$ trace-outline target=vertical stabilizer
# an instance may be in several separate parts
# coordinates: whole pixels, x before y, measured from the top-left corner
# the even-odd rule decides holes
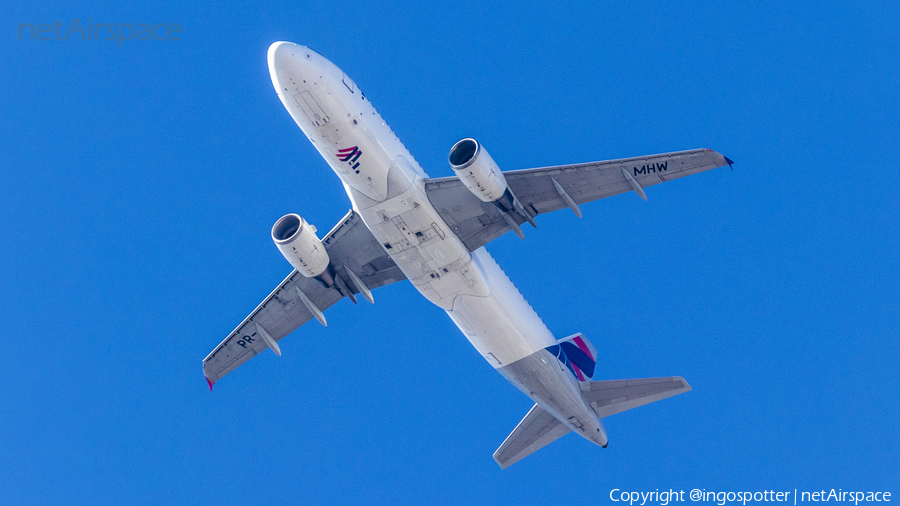
[[[583,382],[590,381],[594,375],[597,355],[596,351],[590,342],[580,333],[558,340],[558,344],[545,349],[556,357],[559,361],[569,369],[579,382]]]

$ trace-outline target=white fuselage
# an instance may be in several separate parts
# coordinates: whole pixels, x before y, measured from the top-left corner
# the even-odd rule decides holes
[[[426,174],[360,90],[340,68],[307,47],[279,41],[269,48],[268,61],[271,77],[280,99],[292,117],[344,184],[354,209],[399,268],[423,296],[446,311],[470,342],[492,366],[499,369],[556,343],[555,337],[484,248],[471,252],[446,224],[427,198],[424,187]]]

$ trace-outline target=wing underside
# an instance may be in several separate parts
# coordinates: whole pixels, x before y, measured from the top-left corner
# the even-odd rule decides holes
[[[630,191],[649,186],[730,164],[731,160],[717,152],[706,149],[685,151],[615,160],[510,171],[503,172],[510,189],[522,205],[532,216],[570,207],[565,195],[578,205]],[[511,229],[500,210],[491,203],[484,203],[468,190],[457,177],[426,179],[425,187],[429,199],[437,211],[472,252]],[[516,214],[513,218],[520,225],[527,220]]]
[[[733,163],[715,151],[700,149],[642,157],[504,172],[510,188],[526,212],[534,216],[649,186]],[[277,342],[314,317],[296,292],[298,288],[319,310],[324,310],[343,298],[340,292],[294,271],[221,343],[203,361],[204,374],[211,384],[268,347],[257,331],[257,324]],[[404,275],[355,212],[351,211],[322,239],[335,271],[352,293],[360,292],[345,269],[349,268],[370,289],[405,279]],[[471,252],[510,230],[508,220],[494,204],[480,202],[456,177],[425,180],[427,198]],[[524,217],[516,215],[512,219],[519,224],[526,222]]]
[[[335,288],[327,286],[315,279],[305,277],[295,270],[283,280],[273,292],[233,331],[203,361],[204,374],[211,385],[243,363],[269,347],[258,333],[257,324],[276,342],[291,333],[314,317],[297,293],[297,288],[319,309],[323,311],[344,297]],[[355,212],[350,211],[322,240],[337,275],[344,281],[344,285],[354,294],[359,292],[346,271],[347,267],[370,289],[406,279],[404,275],[387,254]]]

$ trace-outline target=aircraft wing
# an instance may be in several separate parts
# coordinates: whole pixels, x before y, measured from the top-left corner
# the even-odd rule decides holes
[[[685,151],[606,161],[509,171],[503,173],[510,189],[525,210],[535,215],[572,207],[566,201],[566,194],[575,206],[633,190],[643,193],[645,187],[730,164],[731,160],[717,152],[706,149]],[[491,203],[484,203],[468,190],[457,177],[426,179],[425,187],[429,200],[445,221],[472,251],[498,237],[511,229],[500,210]],[[521,224],[527,220],[515,214],[516,223]]]
[[[341,299],[342,295],[336,289],[327,287],[315,279],[306,277],[294,270],[261,304],[203,360],[203,371],[212,389],[212,384],[251,358],[269,347],[257,330],[257,323],[277,342],[314,317],[299,297],[296,288],[300,289],[316,307],[323,311]],[[351,210],[322,240],[336,273],[354,294],[359,292],[346,272],[345,265],[349,266],[364,284],[370,289],[406,279],[404,275],[383,249],[356,213]]]

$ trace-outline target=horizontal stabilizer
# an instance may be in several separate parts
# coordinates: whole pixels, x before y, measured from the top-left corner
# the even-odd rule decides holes
[[[536,404],[506,439],[493,455],[496,462],[504,469],[568,433],[570,429],[549,413]]]
[[[659,378],[602,381],[582,383],[582,392],[585,398],[601,418],[609,416],[682,393],[692,390],[688,383],[681,377],[665,377]]]

